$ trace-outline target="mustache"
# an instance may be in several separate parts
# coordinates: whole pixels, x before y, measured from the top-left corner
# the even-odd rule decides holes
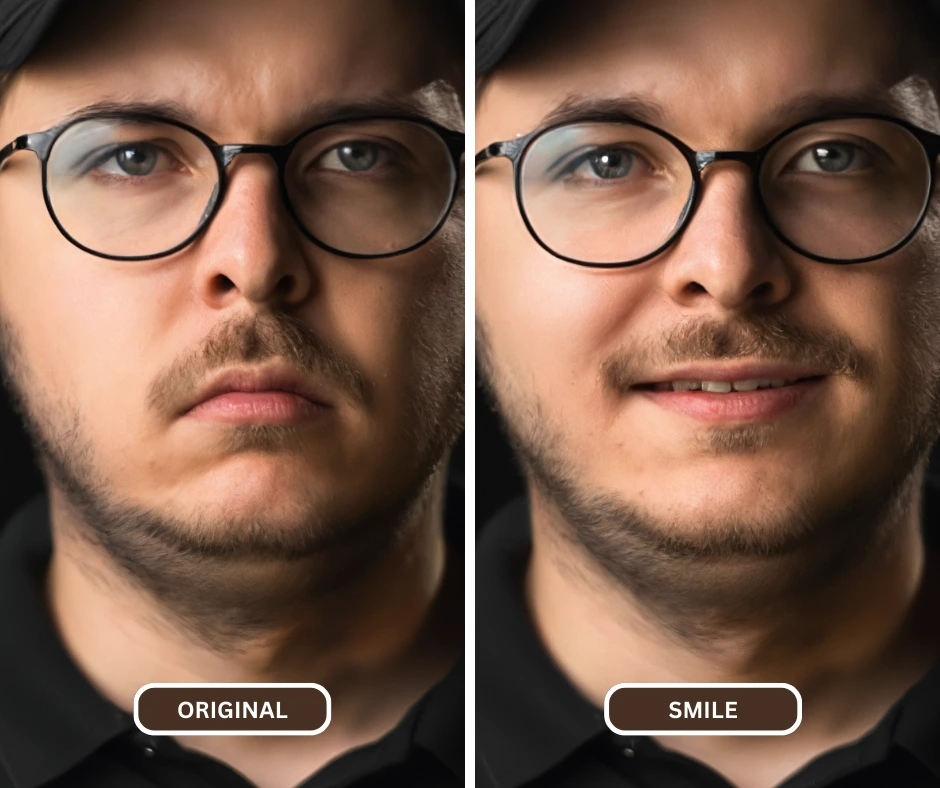
[[[299,373],[327,384],[359,405],[366,404],[372,387],[353,360],[320,337],[302,322],[288,315],[275,314],[228,320],[215,327],[196,349],[180,357],[157,375],[148,388],[147,399],[149,406],[161,413],[172,414],[178,411],[181,404],[192,400],[201,385],[213,371],[234,363],[256,363],[276,359],[284,361]]]
[[[648,380],[652,371],[672,365],[710,360],[733,360],[746,358],[756,361],[812,366],[833,375],[843,375],[862,383],[869,383],[874,379],[875,363],[872,355],[858,347],[848,336],[835,330],[822,330],[798,325],[779,315],[745,315],[730,321],[696,319],[682,322],[669,329],[661,338],[640,341],[631,346],[623,345],[601,364],[601,377],[606,388],[619,393]]]

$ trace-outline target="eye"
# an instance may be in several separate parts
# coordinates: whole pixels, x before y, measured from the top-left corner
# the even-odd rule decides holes
[[[335,146],[321,156],[318,163],[324,169],[343,171],[358,173],[371,171],[384,164],[388,154],[387,149],[378,144],[364,141],[348,141]]]
[[[159,167],[163,170],[172,169],[171,157],[161,148],[149,143],[129,143],[117,147],[113,147],[96,158],[91,163],[86,172],[96,171],[108,175],[122,177],[143,177],[153,174]]]
[[[872,164],[872,157],[865,149],[852,143],[831,141],[816,143],[805,150],[795,158],[789,168],[798,171],[836,174],[866,169]]]
[[[629,176],[638,174],[636,170],[646,162],[643,156],[631,149],[620,147],[604,147],[587,150],[574,157],[560,170],[559,175],[562,179],[571,179],[598,183],[602,181],[608,182],[627,179]]]
[[[621,148],[609,148],[605,149],[599,149],[585,155],[583,163],[577,170],[583,174],[593,175],[600,179],[607,180],[617,179],[626,177],[632,171],[635,161],[635,154],[631,151]]]

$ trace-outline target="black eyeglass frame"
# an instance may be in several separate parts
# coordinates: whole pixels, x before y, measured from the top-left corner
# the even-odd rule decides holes
[[[656,257],[677,241],[693,217],[702,197],[702,170],[714,161],[739,161],[751,169],[754,194],[761,214],[776,237],[789,248],[813,261],[838,265],[870,262],[891,255],[907,244],[919,230],[929,210],[935,183],[934,165],[940,153],[940,136],[897,117],[878,113],[834,113],[805,120],[785,129],[760,148],[752,151],[722,151],[718,150],[696,151],[673,135],[651,124],[631,118],[617,117],[587,117],[553,124],[512,140],[492,143],[475,155],[475,167],[496,157],[506,157],[512,162],[516,201],[525,226],[539,245],[555,257],[580,266],[594,268],[622,268],[640,264]],[[525,210],[522,179],[523,163],[529,150],[543,136],[557,129],[587,123],[607,123],[633,125],[660,135],[678,149],[689,165],[692,175],[692,184],[689,196],[675,227],[669,237],[654,251],[632,261],[611,263],[586,262],[559,253],[548,246],[534,229]],[[853,119],[872,119],[890,122],[907,130],[922,146],[928,165],[928,181],[925,202],[918,219],[908,234],[892,247],[877,254],[855,259],[834,259],[812,253],[802,248],[783,234],[775,224],[763,198],[760,186],[761,167],[768,153],[781,140],[799,129],[821,122]]]
[[[465,135],[424,118],[406,115],[366,115],[335,119],[307,128],[284,145],[250,144],[220,144],[198,129],[180,121],[149,113],[111,111],[82,115],[43,131],[21,135],[0,150],[0,166],[15,152],[28,150],[36,154],[42,164],[42,190],[47,211],[60,233],[75,246],[97,257],[118,261],[144,261],[158,259],[172,255],[189,245],[207,228],[221,207],[228,187],[227,168],[237,155],[244,153],[269,155],[276,163],[282,199],[295,223],[307,239],[326,251],[349,259],[375,259],[402,255],[421,247],[437,234],[451,213],[460,187],[462,176],[460,162],[465,146]],[[64,227],[57,216],[51,202],[48,186],[48,162],[55,144],[64,133],[77,124],[93,120],[109,119],[147,122],[174,126],[191,134],[203,142],[210,151],[216,164],[218,177],[218,192],[212,209],[205,214],[193,232],[184,240],[166,251],[147,255],[127,256],[113,255],[94,250],[75,239]],[[286,165],[296,146],[309,135],[335,125],[371,121],[406,121],[430,130],[441,139],[450,153],[453,170],[453,185],[449,199],[439,221],[422,239],[408,247],[391,253],[369,254],[345,252],[322,241],[306,228],[294,208],[288,193],[285,171]]]

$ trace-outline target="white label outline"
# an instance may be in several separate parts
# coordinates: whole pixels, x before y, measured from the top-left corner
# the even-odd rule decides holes
[[[796,730],[802,722],[802,698],[799,692],[794,686],[787,683],[697,683],[675,682],[673,683],[621,683],[613,686],[606,694],[604,704],[604,716],[607,727],[618,735],[649,736],[706,736],[781,736],[788,735]],[[621,688],[632,689],[654,688],[693,689],[744,689],[783,688],[793,693],[797,700],[797,717],[793,725],[785,730],[694,730],[689,731],[671,730],[622,730],[612,724],[609,714],[610,699],[614,692]]]
[[[137,728],[148,735],[169,736],[205,736],[209,735],[224,736],[265,736],[312,736],[323,732],[329,725],[331,721],[332,702],[330,694],[321,684],[313,683],[183,683],[150,683],[141,687],[135,695],[133,716]],[[233,689],[272,689],[311,688],[320,691],[326,699],[326,719],[320,727],[314,730],[160,730],[151,730],[141,723],[138,712],[139,699],[146,690],[161,688],[189,688],[193,689],[204,688]]]

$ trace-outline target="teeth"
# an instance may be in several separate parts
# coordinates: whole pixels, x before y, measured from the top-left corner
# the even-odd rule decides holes
[[[772,379],[750,379],[746,380],[729,382],[723,381],[703,381],[679,380],[655,385],[655,390],[666,391],[702,391],[710,393],[728,393],[732,391],[745,392],[759,389],[776,388],[794,384],[798,380]]]
[[[732,384],[729,382],[703,381],[700,388],[704,391],[712,393],[729,393],[732,389]]]

